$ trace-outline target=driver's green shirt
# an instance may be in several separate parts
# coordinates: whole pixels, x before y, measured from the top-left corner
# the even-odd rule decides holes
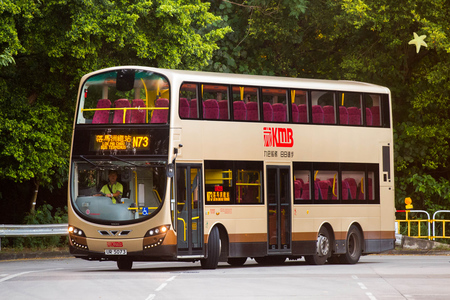
[[[123,186],[121,183],[117,182],[115,184],[111,185],[106,184],[106,185],[103,186],[100,192],[106,194],[113,194],[119,191],[122,196],[123,192]],[[112,196],[112,201],[115,205],[116,202],[116,199],[113,197]]]

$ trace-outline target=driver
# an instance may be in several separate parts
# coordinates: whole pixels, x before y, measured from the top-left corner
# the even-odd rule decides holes
[[[99,194],[93,195],[96,196],[104,196],[109,197],[112,199],[112,203],[116,204],[117,203],[121,203],[121,197],[123,193],[123,186],[121,183],[117,182],[118,172],[115,170],[110,170],[108,174],[108,176],[109,182],[102,187]]]

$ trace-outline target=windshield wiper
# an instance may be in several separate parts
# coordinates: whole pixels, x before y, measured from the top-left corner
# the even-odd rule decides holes
[[[140,166],[130,162],[122,159],[118,157],[113,155],[110,155],[108,156],[114,159],[118,160],[131,165],[136,167],[140,167]]]
[[[82,155],[80,155],[81,158],[87,162],[92,165],[96,168],[99,168],[99,165],[97,165],[88,159],[86,158]]]

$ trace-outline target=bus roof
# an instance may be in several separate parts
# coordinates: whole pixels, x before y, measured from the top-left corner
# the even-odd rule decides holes
[[[276,76],[252,75],[228,73],[224,73],[197,71],[193,71],[169,69],[163,69],[151,67],[137,66],[120,66],[108,68],[96,71],[86,75],[82,79],[83,83],[87,77],[98,73],[120,69],[139,69],[163,74],[168,77],[171,81],[175,79],[188,82],[220,83],[227,84],[245,86],[256,86],[279,87],[298,89],[329,90],[352,92],[360,92],[390,94],[389,88],[373,84],[363,82],[344,80],[333,80],[317,79],[299,78]]]

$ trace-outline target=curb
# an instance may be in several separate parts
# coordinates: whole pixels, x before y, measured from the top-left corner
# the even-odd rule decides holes
[[[0,251],[0,261],[12,260],[29,259],[48,259],[65,258],[69,258],[74,257],[68,252],[70,251],[38,251],[34,252],[23,252],[5,253],[1,253]]]

